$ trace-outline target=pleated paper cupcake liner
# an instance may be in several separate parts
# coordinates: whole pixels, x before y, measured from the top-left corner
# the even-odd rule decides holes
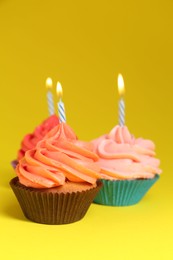
[[[18,177],[14,177],[10,182],[11,187],[18,201],[25,216],[29,219],[34,222],[45,224],[66,224],[75,222],[81,220],[85,215],[94,198],[102,186],[101,180],[98,182],[96,187],[90,189],[85,191],[79,192],[65,193],[67,194],[61,193],[57,193],[45,192],[40,189],[27,188],[19,183]]]
[[[102,179],[103,186],[99,192],[98,193],[94,200],[94,203],[111,206],[127,206],[132,205],[138,203],[152,186],[159,178],[160,177],[157,173],[154,178],[150,179],[146,179],[126,180],[112,180],[114,181]]]

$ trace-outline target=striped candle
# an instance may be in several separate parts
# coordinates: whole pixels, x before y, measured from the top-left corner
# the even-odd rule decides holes
[[[119,103],[119,124],[121,127],[125,125],[125,103],[123,98],[120,98]]]
[[[119,74],[118,77],[118,90],[120,95],[119,104],[118,103],[119,107],[119,124],[122,128],[125,124],[125,105],[124,98],[123,98],[125,90],[124,87],[124,82],[123,78],[121,74]]]
[[[50,116],[54,114],[55,113],[54,109],[54,105],[52,91],[51,92],[52,87],[53,83],[52,85],[52,80],[51,78],[47,78],[46,82],[46,86],[48,90],[47,92],[47,96],[48,108],[49,114]]]
[[[59,100],[57,104],[58,108],[58,111],[60,123],[65,122],[66,122],[66,120],[65,109],[64,104],[62,100],[62,87],[60,83],[58,81],[57,85],[57,89],[56,87],[57,94],[59,98]]]

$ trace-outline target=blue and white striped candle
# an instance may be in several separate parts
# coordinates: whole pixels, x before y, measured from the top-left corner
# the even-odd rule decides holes
[[[121,74],[119,74],[118,77],[118,89],[120,97],[119,102],[119,124],[122,128],[125,124],[125,104],[123,96],[124,96],[125,91],[124,86],[124,82],[123,78]]]
[[[66,120],[65,109],[64,104],[62,100],[62,87],[60,83],[58,81],[56,91],[59,98],[59,100],[57,104],[58,108],[58,111],[60,123],[64,122],[65,124]]]
[[[49,114],[50,116],[54,114],[55,113],[54,109],[54,105],[52,91],[51,92],[52,87],[53,83],[52,85],[52,80],[51,78],[47,78],[46,82],[46,86],[48,90],[47,92],[47,96],[48,108]]]

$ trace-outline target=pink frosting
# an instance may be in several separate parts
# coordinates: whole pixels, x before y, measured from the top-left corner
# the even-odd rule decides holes
[[[36,127],[33,133],[27,134],[23,139],[21,143],[21,147],[19,151],[18,152],[18,158],[16,159],[20,160],[24,155],[27,150],[33,149],[40,140],[42,140],[45,135],[53,128],[57,125],[59,124],[59,120],[57,116],[55,115],[53,115],[47,118],[47,119],[43,121],[43,123]]]
[[[148,178],[153,178],[157,174],[161,174],[161,169],[159,168],[160,160],[155,158],[155,146],[152,141],[141,138],[136,138],[131,134],[126,126],[122,127],[118,126],[115,126],[110,133],[102,136],[92,141],[94,145],[94,151],[98,154],[100,158],[98,162],[96,162],[101,168],[102,178],[111,179],[125,179]]]

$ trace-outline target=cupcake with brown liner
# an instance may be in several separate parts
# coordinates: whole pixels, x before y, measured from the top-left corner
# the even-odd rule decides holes
[[[103,187],[97,195],[94,202],[99,204],[113,206],[126,206],[135,204],[139,202],[151,187],[159,178],[161,171],[159,168],[160,162],[159,160],[155,158],[155,146],[153,142],[149,140],[145,140],[142,138],[137,139],[131,134],[126,126],[121,127],[116,125],[109,134],[104,135],[92,141],[92,144],[94,144],[94,151],[98,154],[99,160],[95,163],[101,167],[101,171]]]
[[[93,151],[93,145],[77,140],[76,136],[70,127],[66,123],[61,123],[49,132],[43,140],[38,143],[34,149],[25,152],[25,156],[21,159],[16,167],[16,173],[18,177],[13,178],[10,183],[25,216],[32,221],[45,224],[65,224],[77,221],[83,218],[97,193],[102,185],[100,181],[96,181],[100,178],[100,168],[94,162],[98,160],[98,156]]]
[[[21,143],[21,146],[19,150],[17,155],[17,159],[13,160],[11,163],[14,169],[18,163],[19,160],[24,156],[26,151],[31,149],[35,148],[36,144],[45,137],[46,134],[53,128],[59,124],[59,119],[55,114],[50,116],[46,119],[39,125],[34,129],[33,133],[26,134],[23,139]]]

